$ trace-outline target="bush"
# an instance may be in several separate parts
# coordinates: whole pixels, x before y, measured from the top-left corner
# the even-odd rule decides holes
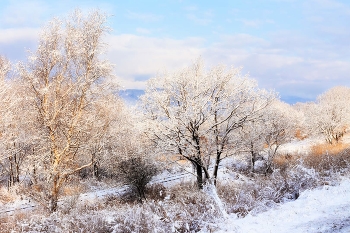
[[[118,233],[125,232],[136,232],[140,233],[147,232],[197,232],[201,230],[205,232],[215,228],[215,222],[221,214],[212,198],[211,198],[202,191],[199,191],[196,186],[186,184],[184,185],[178,185],[166,191],[168,194],[164,201],[147,201],[142,204],[128,205],[124,206],[124,208],[118,210],[117,216],[113,222],[114,226],[114,232]]]
[[[147,187],[146,186],[145,192],[148,198],[152,200],[159,201],[160,201],[164,200],[167,194],[167,192],[165,186],[161,184],[153,184]]]
[[[147,160],[143,158],[138,156],[134,156],[120,162],[117,167],[118,172],[123,183],[131,188],[132,192],[137,193],[138,199],[141,203],[143,199],[146,199],[145,192],[146,186],[157,173],[158,171],[156,165]]]
[[[235,183],[221,183],[219,182],[217,186],[219,196],[225,204],[227,213],[234,213],[239,217],[244,217],[249,213],[254,214],[262,212],[267,210],[278,203],[297,199],[300,191],[315,187],[319,184],[320,178],[314,170],[303,167],[299,160],[294,159],[297,157],[288,157],[282,157],[276,161],[274,172],[269,176],[267,176],[256,174],[250,179],[243,182]]]

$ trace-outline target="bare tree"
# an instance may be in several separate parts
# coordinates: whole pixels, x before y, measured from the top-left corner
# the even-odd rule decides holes
[[[106,26],[106,15],[98,11],[94,11],[85,16],[77,9],[70,17],[64,20],[54,19],[46,26],[41,34],[37,51],[31,54],[28,59],[28,64],[23,64],[19,66],[20,75],[27,91],[25,98],[27,104],[33,106],[34,115],[32,119],[35,125],[32,129],[32,137],[37,137],[41,147],[32,155],[32,161],[36,163],[36,174],[41,182],[36,184],[43,195],[44,200],[48,200],[49,211],[56,211],[61,188],[69,176],[82,169],[91,165],[91,160],[84,164],[80,163],[86,155],[86,146],[92,140],[91,133],[96,130],[103,130],[106,126],[102,123],[96,126],[98,119],[94,118],[95,105],[106,93],[110,93],[108,85],[104,81],[112,76],[112,66],[108,61],[102,60],[100,56],[103,51],[104,45],[102,41],[103,37],[109,30]]]
[[[223,66],[217,66],[205,72],[202,61],[198,60],[192,66],[173,74],[165,74],[150,80],[144,96],[141,97],[143,110],[145,118],[147,134],[156,144],[161,151],[174,154],[179,154],[188,160],[195,166],[197,175],[197,183],[199,188],[203,188],[203,172],[205,180],[213,178],[215,184],[220,161],[224,158],[232,155],[229,147],[233,133],[246,122],[259,117],[262,110],[275,98],[275,94],[258,88],[256,82],[246,76],[242,77],[239,69],[232,68],[228,70]],[[214,168],[212,178],[208,170],[212,158],[214,158]]]

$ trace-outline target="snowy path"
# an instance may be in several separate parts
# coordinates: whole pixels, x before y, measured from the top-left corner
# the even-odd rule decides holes
[[[219,233],[227,232],[244,233],[299,233],[329,233],[333,232],[350,233],[350,179],[344,179],[339,186],[327,186],[317,189],[303,192],[296,201],[286,203],[268,211],[254,216],[249,215],[242,219],[237,219],[234,215],[230,215],[229,219],[224,222]]]

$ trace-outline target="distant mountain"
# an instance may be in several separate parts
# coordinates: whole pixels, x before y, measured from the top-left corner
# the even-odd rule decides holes
[[[137,101],[140,96],[144,94],[144,90],[138,89],[127,89],[123,90],[120,90],[119,92],[119,96],[124,100],[127,105],[136,105]]]
[[[281,96],[281,100],[289,104],[291,104],[291,105],[296,103],[299,102],[306,103],[304,102],[314,101],[314,100],[307,98],[305,98],[297,96]]]

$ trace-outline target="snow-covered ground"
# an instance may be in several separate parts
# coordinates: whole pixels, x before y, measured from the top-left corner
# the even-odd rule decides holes
[[[239,219],[233,214],[229,215],[229,218],[221,225],[221,229],[218,233],[228,232],[237,233],[307,233],[328,233],[333,232],[346,233],[350,233],[350,178],[345,178],[336,186],[324,186],[320,188],[312,190],[308,190],[301,193],[299,198],[295,201],[282,204],[266,212],[253,216],[249,214],[244,218]]]
[[[320,144],[325,142],[323,138],[319,137],[317,138],[309,138],[302,140],[294,140],[288,143],[282,145],[278,150],[279,153],[282,154],[292,154],[303,155],[308,154],[310,150],[313,145]]]

